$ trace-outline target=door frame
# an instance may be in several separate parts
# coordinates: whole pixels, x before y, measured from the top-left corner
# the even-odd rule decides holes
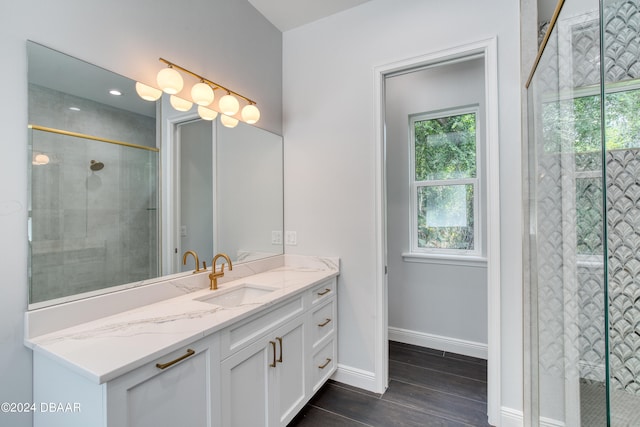
[[[179,233],[180,215],[180,139],[178,134],[180,125],[198,120],[202,120],[195,111],[179,112],[172,110],[162,122],[161,179],[162,193],[161,204],[163,213],[161,223],[162,276],[166,276],[180,272],[182,252]],[[212,140],[214,156],[213,163],[215,177],[215,172],[216,131],[217,121],[211,121],[213,127]],[[217,247],[216,237],[218,233],[214,225],[214,248]],[[216,211],[215,198],[215,185],[213,190],[214,204],[214,216]]]
[[[387,262],[386,185],[385,131],[385,79],[387,75],[422,67],[464,58],[481,55],[484,59],[486,124],[485,128],[487,185],[486,191],[487,227],[488,341],[487,410],[489,423],[496,426],[500,418],[501,386],[501,300],[500,263],[500,197],[499,164],[498,87],[497,37],[487,39],[374,67],[374,114],[376,157],[375,179],[376,209],[376,268],[375,294],[376,300],[375,335],[375,354],[376,391],[382,393],[388,386],[389,379],[388,334],[388,288],[386,268]]]

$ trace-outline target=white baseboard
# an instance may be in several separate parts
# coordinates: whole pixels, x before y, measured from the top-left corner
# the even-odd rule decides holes
[[[524,423],[524,419],[523,412],[521,411],[506,407],[502,407],[501,410],[500,422],[499,427],[523,427]]]
[[[540,420],[540,426],[543,427],[564,427],[566,426],[564,422],[559,421],[551,419],[541,417]]]
[[[512,408],[502,407],[501,410],[501,418],[500,422],[499,427],[524,427],[524,419],[523,412]],[[564,422],[547,418],[541,417],[539,421],[539,427],[566,427]]]
[[[336,381],[342,383],[376,393],[382,393],[376,389],[376,378],[374,373],[372,372],[340,364],[339,363],[337,369],[334,373],[331,378]]]
[[[388,327],[388,334],[389,340],[445,351],[484,359],[488,359],[488,346],[487,344],[436,335],[392,327]]]

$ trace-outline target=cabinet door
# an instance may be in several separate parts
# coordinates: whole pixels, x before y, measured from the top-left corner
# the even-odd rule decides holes
[[[275,364],[276,341],[265,338],[258,341],[224,360],[221,364],[220,383],[221,387],[220,394],[222,422],[223,427],[250,427],[268,426],[269,412],[269,385],[275,368],[269,365]]]
[[[272,390],[274,405],[277,410],[273,411],[274,419],[271,425],[280,426],[286,426],[291,419],[301,410],[306,401],[305,351],[304,318],[298,318],[281,327],[274,333],[277,344],[277,366]]]
[[[109,383],[108,406],[108,426],[127,427],[188,426],[199,427],[211,427],[211,411],[213,351],[206,341],[200,341],[171,353],[147,365],[121,377]]]

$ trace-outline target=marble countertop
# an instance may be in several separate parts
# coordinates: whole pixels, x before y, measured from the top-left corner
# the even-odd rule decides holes
[[[96,383],[103,383],[211,334],[251,315],[300,293],[321,282],[338,275],[338,263],[325,262],[318,265],[306,265],[302,263],[287,265],[221,284],[216,292],[206,289],[196,291],[42,335],[25,339],[25,344],[36,352],[40,352]],[[275,290],[252,299],[250,303],[228,308],[196,300],[217,293],[221,295],[246,283]]]

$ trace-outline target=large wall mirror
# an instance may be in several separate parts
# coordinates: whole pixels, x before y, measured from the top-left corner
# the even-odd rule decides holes
[[[241,122],[231,130],[214,121],[202,121],[195,113],[176,113],[164,97],[156,102],[143,101],[136,93],[134,81],[33,42],[27,42],[29,93],[29,143],[30,157],[29,180],[29,309],[36,308],[148,283],[171,274],[190,274],[194,267],[191,257],[187,266],[182,266],[182,253],[193,249],[208,266],[215,253],[225,252],[237,263],[282,254],[283,200],[283,137]]]

